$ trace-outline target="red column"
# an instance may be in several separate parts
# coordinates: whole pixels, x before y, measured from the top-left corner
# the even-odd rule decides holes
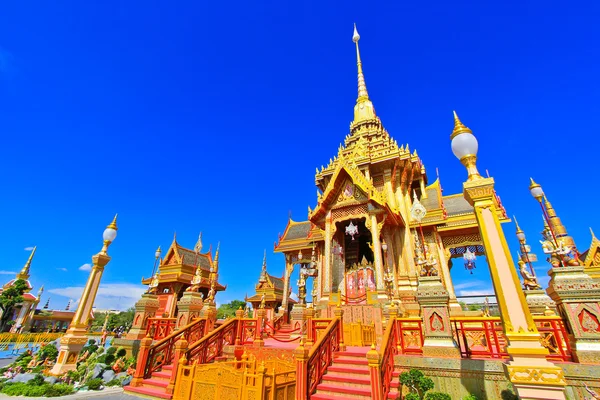
[[[136,369],[134,373],[133,378],[130,384],[133,387],[141,386],[144,378],[144,371],[148,361],[148,357],[149,349],[152,344],[153,340],[151,337],[146,337],[140,341],[140,347],[137,360]]]

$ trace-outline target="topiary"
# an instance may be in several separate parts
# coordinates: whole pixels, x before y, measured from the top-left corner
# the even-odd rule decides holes
[[[121,381],[120,380],[115,378],[116,379],[113,379],[107,383],[106,384],[107,387],[119,386],[121,385]]]
[[[445,393],[432,391],[425,394],[424,400],[452,400],[451,396]]]
[[[118,359],[119,358],[126,356],[127,352],[123,347],[119,347],[115,355]]]
[[[26,383],[30,386],[40,386],[44,384],[45,383],[44,378],[44,376],[40,374],[37,374],[31,379]]]
[[[408,393],[404,398],[404,400],[421,400],[419,395],[416,393]]]
[[[87,383],[88,389],[91,390],[100,390],[100,386],[101,387],[103,382],[101,378],[93,378],[95,379],[90,379]]]
[[[113,354],[108,354],[105,356],[105,360],[104,363],[108,365],[112,365],[113,362],[114,364],[115,359],[115,355]]]
[[[477,396],[473,395],[474,394],[470,394],[466,396],[462,399],[465,400],[478,400]]]
[[[54,361],[57,359],[58,355],[58,350],[54,344],[47,344],[46,346],[42,347],[39,351],[39,358],[40,360],[49,359],[50,361]]]

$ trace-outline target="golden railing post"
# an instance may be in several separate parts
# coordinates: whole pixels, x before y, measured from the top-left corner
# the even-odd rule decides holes
[[[317,338],[315,337],[316,333],[314,329],[314,320],[313,322],[315,312],[314,308],[310,307],[305,308],[306,324],[307,329],[306,338],[306,344],[309,348],[314,344]]]
[[[376,349],[375,343],[373,343],[370,350],[367,352],[366,356],[368,363],[370,376],[371,392],[371,399],[378,400],[382,400],[382,389],[380,360],[381,358],[379,354]]]
[[[338,300],[338,304],[336,306],[333,310],[334,314],[335,317],[339,319],[339,349],[340,351],[344,351],[346,350],[346,346],[344,343],[344,338],[343,331],[344,333],[343,324],[343,319],[344,311],[341,306],[341,295]]]
[[[266,369],[264,359],[256,369],[255,387],[260,391],[260,399],[264,399],[265,397],[265,376],[267,368]]]
[[[294,355],[296,362],[296,374],[297,378],[296,387],[296,392],[295,400],[304,400],[308,399],[308,373],[307,369],[308,361],[308,356],[309,352],[308,348],[304,347],[304,341],[301,337],[299,346],[294,350]]]
[[[188,342],[182,337],[175,343],[175,347],[172,366],[170,381],[166,389],[166,393],[173,394],[176,379],[178,372],[178,367],[180,362],[184,360],[187,364],[187,360],[185,358],[185,353],[188,347]]]
[[[254,346],[259,347],[264,347],[263,332],[263,327],[265,322],[266,310],[263,308],[259,308],[255,310],[257,323],[256,324],[255,338],[253,344]]]

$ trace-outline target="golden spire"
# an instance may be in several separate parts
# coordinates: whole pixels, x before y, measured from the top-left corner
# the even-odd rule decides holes
[[[262,282],[260,283],[266,282],[267,278],[266,279],[267,269],[266,254],[266,250],[265,248],[264,253],[262,268],[261,273],[259,278],[259,282]]]
[[[545,194],[543,196],[544,206],[546,210],[549,222],[557,239],[562,239],[565,245],[574,245],[574,242],[572,238],[568,236],[566,228],[562,223],[556,212],[547,198]]]
[[[515,222],[516,227],[516,231],[517,235],[518,233],[522,233],[523,232],[519,225],[517,219],[515,218],[517,217],[513,215],[513,218]]]
[[[118,230],[117,225],[117,220],[118,214],[115,214],[115,215],[112,221],[107,227],[108,228],[116,230]]]
[[[366,120],[375,118],[375,111],[372,103],[369,98],[364,77],[358,42],[360,38],[356,28],[356,24],[354,24],[354,33],[352,39],[356,46],[358,75],[358,96],[354,111],[354,121],[355,123]]]
[[[456,136],[461,133],[471,133],[472,135],[472,131],[461,122],[456,112],[457,111],[453,111],[454,117],[454,127],[453,131],[451,135],[451,139],[452,139]]]
[[[216,274],[218,271],[219,256],[220,242],[218,242],[216,251],[215,255],[214,266],[214,273]]]
[[[42,285],[39,290],[38,293],[38,300],[39,300],[41,296],[44,291],[44,286]]]
[[[37,246],[34,246],[28,259],[26,263],[22,269],[17,275],[17,279],[21,279],[25,280],[29,279],[30,275],[30,273],[29,275],[31,263],[37,248]]]

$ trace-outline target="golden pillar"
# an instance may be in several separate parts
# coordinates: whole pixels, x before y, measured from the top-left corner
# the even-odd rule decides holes
[[[331,290],[332,262],[331,252],[332,232],[332,218],[331,211],[329,211],[326,216],[325,233],[324,261],[324,273],[323,282],[324,286],[322,289],[321,298],[329,298],[329,294]]]
[[[50,372],[54,375],[60,375],[76,368],[76,364],[79,353],[87,341],[87,329],[89,320],[104,268],[111,259],[107,253],[108,248],[117,235],[117,216],[115,215],[113,221],[108,225],[103,234],[103,246],[100,252],[92,257],[93,265],[87,282],[79,302],[77,310],[66,333],[61,339],[58,360]]]
[[[521,399],[565,399],[564,388],[566,384],[563,370],[547,360],[548,351],[540,342],[540,336],[525,299],[507,243],[498,218],[499,207],[494,188],[494,178],[484,178],[479,175],[476,166],[478,143],[471,130],[462,124],[455,113],[455,126],[452,135],[452,151],[468,170],[468,179],[463,185],[463,192],[466,200],[473,206],[484,246],[494,288],[497,298],[504,331],[508,343],[507,351],[512,359],[504,366],[509,378]]]
[[[382,252],[377,221],[377,217],[374,213],[369,216],[370,220],[370,232],[371,230],[373,248],[375,268],[376,272],[376,283],[377,291],[381,293],[385,292],[384,281],[384,274],[382,256],[381,252]]]

